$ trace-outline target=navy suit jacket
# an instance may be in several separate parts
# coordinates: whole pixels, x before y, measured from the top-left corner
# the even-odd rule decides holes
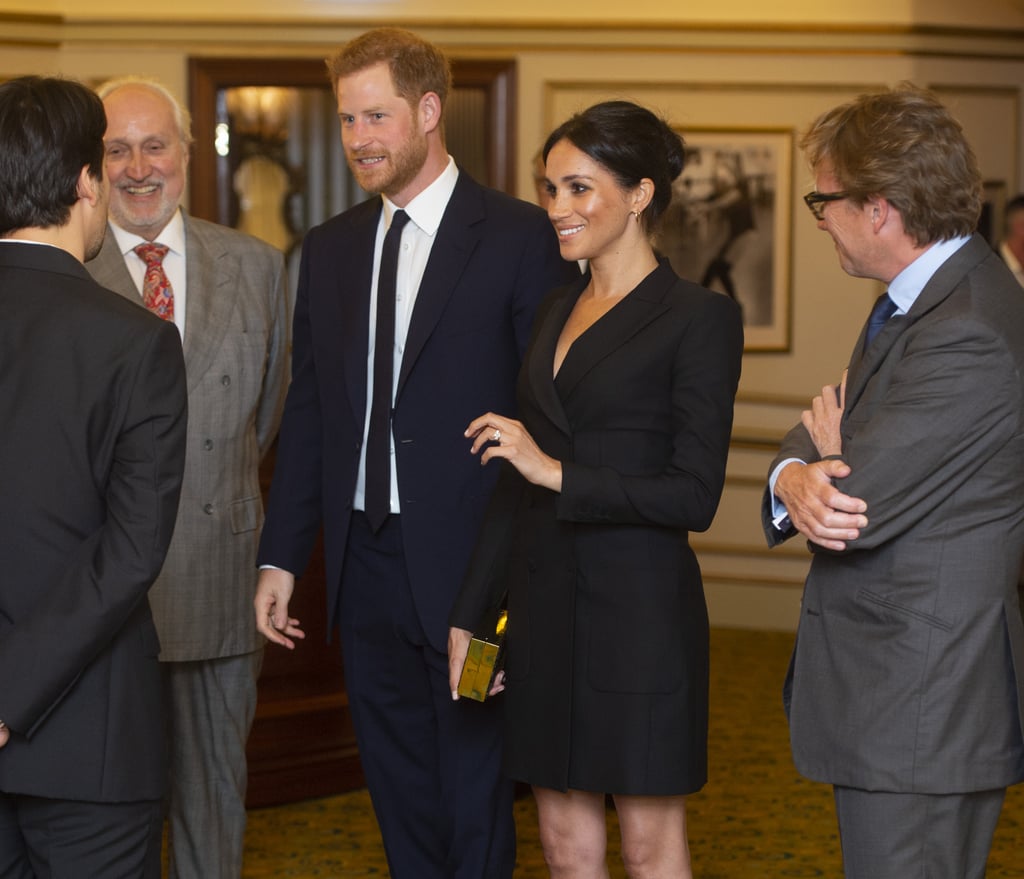
[[[463,433],[472,419],[488,410],[513,414],[515,382],[537,304],[548,290],[579,273],[575,264],[560,259],[556,235],[540,208],[479,185],[461,171],[434,242],[415,303],[398,380],[392,422],[407,567],[420,620],[435,649],[446,650],[447,616],[462,579],[498,469],[481,467]],[[259,562],[302,574],[319,529],[323,523],[329,622],[335,621],[365,420],[369,314],[374,243],[383,202],[375,197],[311,230],[304,241],[294,322],[293,376],[286,403]]]

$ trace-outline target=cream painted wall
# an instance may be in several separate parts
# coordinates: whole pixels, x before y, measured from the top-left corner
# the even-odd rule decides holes
[[[517,0],[514,16],[504,4],[471,4],[463,0],[293,0],[287,4],[276,0],[176,0],[172,7],[161,5],[144,6],[133,0],[2,0],[0,11],[40,14],[58,14],[73,20],[137,19],[141,20],[220,19],[324,19],[384,22],[393,21],[440,22],[470,21],[487,23],[573,21],[573,10],[543,0]],[[747,23],[895,25],[924,24],[971,27],[1024,27],[1024,13],[1019,4],[1003,0],[978,0],[969,4],[958,0],[865,0],[825,3],[820,0],[792,0],[768,5],[761,0],[721,0],[715,3],[681,2],[669,0],[633,0],[626,15],[621,0],[588,0],[585,9],[587,23],[594,21],[641,23]]]
[[[798,134],[818,113],[860,91],[909,79],[936,88],[960,117],[976,149],[986,180],[1004,181],[1011,195],[1024,185],[1024,1],[979,0],[969,5],[970,22],[960,0],[814,4],[821,28],[747,27],[758,5],[727,0],[711,6],[636,1],[630,26],[612,28],[589,22],[621,14],[621,4],[596,0],[588,5],[588,26],[577,26],[538,0],[518,4],[519,24],[500,27],[485,23],[494,10],[473,10],[474,22],[466,22],[462,2],[402,3],[289,3],[289,22],[269,26],[253,20],[285,5],[261,0],[178,1],[158,27],[136,5],[118,0],[0,0],[0,77],[26,73],[61,73],[92,81],[127,73],[155,75],[184,96],[189,56],[322,56],[378,18],[409,24],[456,56],[515,57],[518,71],[518,189],[525,198],[533,193],[528,161],[553,125],[577,108],[614,96],[628,96],[654,107],[686,132],[686,128],[765,128]],[[798,540],[769,553],[760,531],[759,502],[773,445],[820,386],[837,378],[878,287],[849,277],[838,268],[831,242],[817,229],[799,199],[812,183],[795,150],[790,185],[790,289],[791,314],[789,350],[746,354],[727,486],[718,517],[708,534],[692,536],[703,566],[712,621],[717,624],[786,629],[794,628],[808,553]],[[776,25],[812,19],[810,3],[787,3],[775,15]],[[711,7],[722,27],[686,26]],[[16,10],[68,16],[50,20],[9,15]],[[662,27],[642,27],[643,18],[673,23]],[[922,26],[968,24],[970,29]],[[550,27],[529,25],[551,16]]]

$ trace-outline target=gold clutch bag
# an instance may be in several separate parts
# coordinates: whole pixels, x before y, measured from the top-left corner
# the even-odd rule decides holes
[[[459,696],[479,701],[485,701],[495,676],[502,666],[504,655],[504,643],[507,621],[507,611],[502,610],[493,626],[486,626],[484,632],[473,635],[459,682],[458,691]]]

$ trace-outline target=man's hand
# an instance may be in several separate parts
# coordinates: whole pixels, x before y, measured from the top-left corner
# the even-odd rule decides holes
[[[299,620],[288,617],[288,605],[294,589],[294,574],[280,569],[268,568],[260,571],[256,596],[254,602],[258,630],[274,643],[290,649],[294,649],[294,643],[291,638],[303,639],[306,635],[299,627]]]
[[[813,399],[811,409],[803,412],[801,418],[803,425],[807,430],[820,456],[824,457],[842,454],[842,445],[840,425],[845,405],[845,394],[847,374],[844,370],[841,382],[838,386],[827,385],[822,390],[822,394]]]
[[[775,484],[774,493],[784,505],[794,527],[810,541],[828,549],[839,551],[846,549],[846,541],[856,539],[868,520],[865,514],[867,507],[863,500],[842,493],[832,483],[832,479],[847,477],[851,471],[849,465],[839,460],[832,459],[808,464],[793,461],[780,471]]]
[[[10,731],[2,721],[0,721],[0,748],[6,745],[9,740],[10,736]]]

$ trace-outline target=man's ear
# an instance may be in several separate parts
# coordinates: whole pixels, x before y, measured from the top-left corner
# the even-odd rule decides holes
[[[891,216],[893,209],[888,200],[883,197],[877,196],[868,199],[866,205],[870,213],[872,228],[876,231],[880,230]]]
[[[100,199],[101,181],[91,176],[89,166],[83,166],[80,173],[76,189],[76,193],[79,199],[85,199],[91,206],[95,207]]]
[[[439,96],[432,91],[428,91],[420,98],[419,107],[424,133],[427,133],[438,128],[441,120],[441,102]]]

